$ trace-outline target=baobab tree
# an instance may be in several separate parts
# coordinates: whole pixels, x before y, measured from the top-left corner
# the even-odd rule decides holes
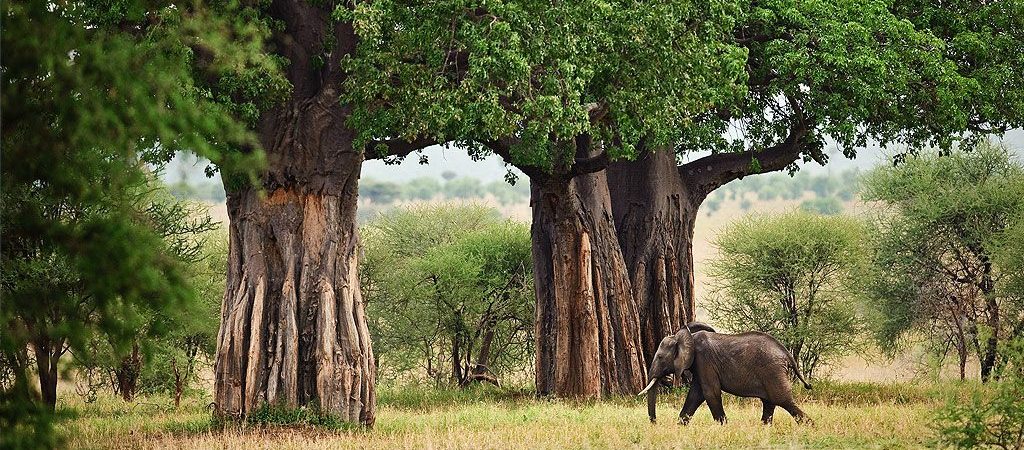
[[[692,245],[694,226],[701,203],[718,187],[745,176],[797,168],[798,162],[828,162],[823,150],[829,138],[850,158],[871,141],[879,145],[894,142],[912,149],[930,146],[949,148],[957,142],[1022,124],[1023,80],[1015,67],[1020,65],[1021,14],[998,2],[991,5],[917,5],[901,2],[891,6],[859,1],[834,3],[746,4],[728,40],[746,51],[746,94],[734,104],[709,108],[675,146],[676,152],[653,152],[634,161],[616,162],[609,167],[608,179],[617,231],[640,310],[645,352],[652,355],[660,339],[694,318],[693,266]],[[713,153],[680,165],[678,157],[700,149]],[[952,17],[965,17],[965,22],[950,21]]]
[[[618,1],[602,4],[557,4],[516,1],[467,7],[462,2],[380,2],[361,4],[355,10],[357,33],[363,40],[354,57],[350,91],[362,106],[352,114],[357,127],[368,136],[420,136],[467,147],[472,154],[495,153],[527,175],[531,182],[533,216],[532,239],[537,308],[537,389],[540,394],[593,397],[605,394],[636,392],[644,382],[645,361],[640,348],[640,322],[625,263],[619,248],[604,169],[613,160],[634,158],[639,148],[676,142],[687,123],[710,105],[726,104],[743,93],[743,52],[724,38],[731,30],[733,6],[727,3],[694,4],[684,1],[653,5]]]
[[[267,163],[254,182],[241,181],[227,173],[224,178],[230,222],[227,285],[222,310],[215,371],[215,401],[218,414],[241,417],[264,405],[291,407],[312,405],[343,420],[368,425],[375,423],[375,366],[357,274],[358,237],[355,218],[360,167],[366,156],[381,157],[427,146],[432,142],[423,139],[361,140],[349,121],[354,106],[341,101],[342,87],[349,75],[342,62],[353,53],[359,42],[351,22],[345,18],[346,6],[320,2],[276,0],[249,10],[270,32],[267,44],[286,81],[279,87],[281,95],[265,105],[251,120],[259,142],[251,150],[262,150]],[[234,82],[259,81],[259,77],[235,77]]]

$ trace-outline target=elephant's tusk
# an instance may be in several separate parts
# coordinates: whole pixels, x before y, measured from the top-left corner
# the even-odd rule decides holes
[[[654,386],[657,381],[657,378],[653,378],[650,382],[641,392],[637,394],[637,396],[641,396],[648,392]]]

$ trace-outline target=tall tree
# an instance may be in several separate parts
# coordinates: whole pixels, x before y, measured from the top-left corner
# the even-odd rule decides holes
[[[537,308],[537,390],[542,394],[582,396],[635,392],[644,382],[645,361],[640,349],[640,326],[626,266],[618,245],[604,170],[610,160],[635,157],[639,147],[673,142],[694,113],[743,94],[742,50],[725,43],[724,35],[732,29],[733,3],[672,1],[655,4],[624,2],[551,4],[545,1],[518,0],[498,2],[370,2],[356,6],[354,22],[363,43],[353,58],[352,94],[363,106],[355,110],[352,121],[367,135],[419,134],[467,147],[472,154],[495,152],[530,177],[533,213],[532,239]]]
[[[913,149],[931,145],[947,148],[960,137],[1001,130],[1022,124],[1023,79],[1019,73],[1022,12],[1018,2],[998,2],[986,5],[886,3],[869,1],[811,2],[744,3],[729,40],[746,50],[747,91],[735,104],[708,108],[675,146],[678,155],[704,150],[713,154],[682,164],[666,153],[655,153],[633,162],[614,163],[608,171],[614,217],[641,312],[645,352],[653,353],[660,339],[694,317],[692,237],[698,210],[707,195],[724,184],[748,175],[796,168],[797,161],[827,163],[823,148],[829,138],[849,157],[868,144],[900,143]]]
[[[105,336],[121,353],[136,335],[140,312],[173,312],[192,298],[184,273],[144,212],[145,163],[160,163],[175,151],[188,149],[205,155],[243,176],[252,160],[226,157],[220,150],[252,141],[232,113],[201,90],[200,76],[241,67],[257,71],[268,62],[250,47],[261,38],[250,27],[223,19],[231,10],[198,5],[124,0],[113,2],[55,2],[40,0],[2,3],[0,11],[3,22],[2,107],[2,235],[0,334],[4,378],[0,384],[3,430],[23,431],[16,423],[32,420],[14,405],[40,396],[50,411],[57,401],[56,380],[60,357],[70,348],[81,348],[90,336]],[[35,366],[41,393],[32,393],[29,363]],[[204,50],[201,67],[192,63],[197,50]],[[35,436],[28,443],[46,443]]]
[[[230,416],[244,415],[264,402],[293,406],[316,405],[347,420],[373,424],[374,370],[356,274],[355,199],[363,146],[353,146],[354,131],[346,123],[351,108],[338,102],[345,73],[340,63],[358,43],[351,24],[344,19],[346,7],[332,2],[289,1],[225,2],[125,1],[62,4],[42,1],[4,2],[4,125],[5,161],[25,161],[25,165],[5,165],[4,182],[38,189],[53,200],[114,192],[117,182],[94,183],[99,173],[53,164],[99,155],[88,161],[111,162],[104,149],[116,158],[134,160],[139,152],[148,161],[166,161],[177,151],[193,151],[211,159],[221,172],[229,195],[230,236],[229,269],[215,373],[217,412]],[[366,143],[401,152],[424,143],[401,140]],[[136,172],[114,168],[106,176]]]
[[[344,420],[372,426],[375,415],[375,366],[360,288],[357,261],[359,244],[356,222],[358,180],[366,146],[375,150],[373,157],[387,156],[389,151],[404,154],[430,144],[426,139],[356,140],[359,135],[350,120],[354,106],[341,101],[342,88],[351,75],[344,66],[360,42],[350,19],[352,4],[295,0],[277,0],[257,3],[246,12],[272,31],[268,43],[270,53],[279,62],[286,80],[283,97],[265,106],[257,103],[245,109],[267,162],[256,183],[241,182],[231,173],[224,178],[230,222],[227,285],[222,311],[215,371],[215,402],[219,413],[230,416],[243,416],[264,404],[292,407],[313,405]],[[229,93],[259,91],[262,81],[257,74],[230,77],[214,86]]]
[[[981,380],[988,381],[1004,357],[1000,353],[1002,345],[1024,334],[1024,302],[1019,290],[1019,267],[1009,254],[1019,253],[1021,247],[1015,239],[1024,218],[1024,166],[1007,149],[985,144],[969,153],[961,151],[945,156],[930,152],[920,154],[895,167],[879,167],[865,177],[863,197],[877,203],[882,211],[876,218],[875,280],[867,286],[876,301],[872,303],[880,313],[879,339],[887,349],[901,349],[919,332],[941,357],[951,349],[956,351],[963,379],[967,357],[977,356]]]

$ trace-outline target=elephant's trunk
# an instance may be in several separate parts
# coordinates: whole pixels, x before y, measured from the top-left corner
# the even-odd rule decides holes
[[[647,390],[647,401],[649,418],[652,423],[656,423],[656,412],[657,390],[653,385],[657,382],[657,378],[652,378]]]

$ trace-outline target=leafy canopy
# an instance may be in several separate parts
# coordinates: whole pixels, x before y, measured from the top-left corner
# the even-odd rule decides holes
[[[1019,65],[1019,48],[1003,44],[982,44],[989,48],[982,57],[967,59],[953,48],[960,37],[919,18],[899,2],[866,0],[816,1],[774,0],[765,2],[744,2],[730,41],[748,51],[745,63],[748,85],[745,96],[730,104],[705,111],[688,131],[680,147],[684,151],[700,150],[721,151],[763,150],[782,143],[792,134],[802,133],[800,152],[805,160],[828,161],[822,149],[829,138],[850,157],[867,144],[901,143],[913,149],[931,146],[947,149],[960,140],[1008,125],[1022,124],[1022,109],[995,107],[1002,100],[995,93],[1019,84],[1019,75],[1010,75]],[[1006,7],[978,5],[978,11],[963,11],[972,23],[963,25],[964,32],[983,29],[998,42],[1005,41],[1021,32],[1010,27],[989,26],[973,19],[995,14],[994,10]],[[1020,22],[1022,14],[1017,6],[1009,17],[998,22]],[[946,6],[923,1],[929,10],[949,14]],[[1004,79],[994,80],[987,73],[1005,74]]]
[[[360,3],[352,10],[341,10],[340,16],[351,19],[361,42],[348,66],[347,98],[354,106],[352,122],[365,140],[376,136],[431,137],[440,142],[456,142],[476,153],[484,151],[480,143],[508,141],[507,163],[540,167],[547,171],[559,171],[572,163],[574,139],[583,135],[602,142],[611,158],[632,158],[641,139],[654,143],[675,142],[679,132],[697,113],[744,94],[744,51],[724,39],[733,29],[739,5],[730,1],[697,2],[678,0],[639,3],[627,1],[556,2],[525,0],[501,1],[452,0],[408,3],[387,0]]]

